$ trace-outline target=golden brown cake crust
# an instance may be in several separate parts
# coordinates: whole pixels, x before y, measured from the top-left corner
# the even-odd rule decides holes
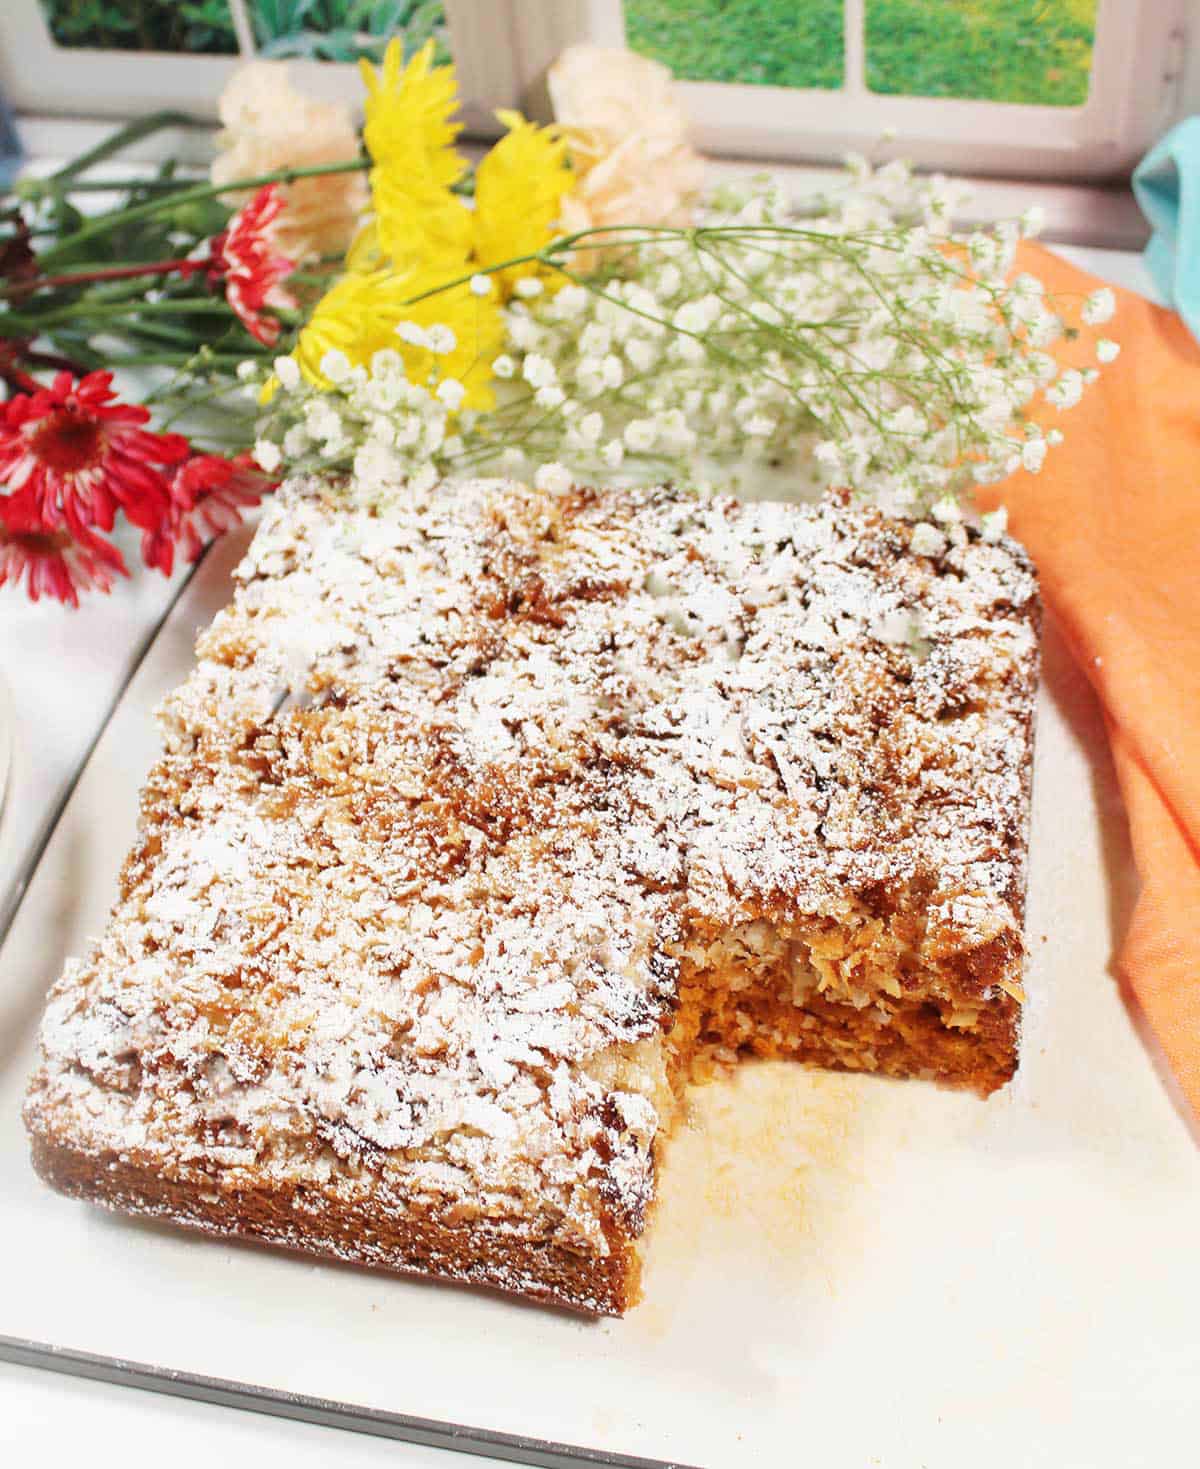
[[[166,752],[145,787],[141,831],[105,934],[51,991],[25,1114],[40,1169],[59,1188],[134,1211],[371,1263],[465,1279],[594,1311],[621,1311],[636,1293],[637,1248],[680,1086],[699,1063],[755,1053],[994,1090],[1016,1065],[1038,613],[1035,576],[1021,549],[956,527],[913,549],[914,527],[834,496],[816,508],[701,500],[666,489],[546,494],[501,481],[450,484],[370,504],[349,487],[306,481],[289,484],[267,508],[231,605],[200,639],[196,670],[161,712]]]
[[[639,1263],[629,1247],[619,1248],[602,1264],[544,1243],[528,1242],[472,1224],[455,1228],[381,1209],[377,1200],[351,1208],[297,1184],[273,1185],[267,1181],[221,1195],[194,1178],[179,1180],[164,1176],[153,1161],[112,1153],[92,1153],[36,1135],[32,1142],[32,1164],[41,1178],[62,1194],[214,1236],[249,1239],[293,1251],[404,1275],[433,1276],[594,1315],[621,1315],[637,1298]]]

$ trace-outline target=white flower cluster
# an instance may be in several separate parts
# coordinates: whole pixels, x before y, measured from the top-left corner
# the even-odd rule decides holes
[[[720,191],[694,229],[646,228],[584,275],[565,246],[557,256],[567,283],[552,291],[536,278],[524,279],[505,310],[506,350],[491,364],[499,401],[488,414],[457,413],[462,398],[452,383],[407,383],[398,353],[379,352],[368,371],[323,362],[331,393],[302,385],[290,359],[276,365],[283,389],[259,429],[292,466],[351,468],[370,486],[384,487],[399,477],[497,469],[532,473],[547,488],[566,488],[573,480],[679,478],[702,491],[717,483],[736,485],[741,468],[767,463],[821,482],[843,484],[896,510],[927,514],[1020,468],[1035,473],[1062,433],[1034,423],[1027,412],[1039,394],[1060,411],[1076,404],[1097,369],[1061,369],[1050,348],[1079,330],[1033,275],[1011,276],[1017,242],[1041,224],[1032,210],[1020,222],[960,235],[950,231],[956,188],[945,179],[918,180],[900,163],[874,171],[862,160],[851,160],[849,187],[802,218],[776,185],[763,178]],[[1085,327],[1101,327],[1114,313],[1113,294],[1100,289],[1074,312]],[[1100,363],[1114,360],[1117,344],[1100,337],[1094,350]]]
[[[340,352],[327,352],[319,367],[333,387],[324,391],[304,381],[293,358],[280,356],[273,365],[277,388],[259,422],[255,457],[270,473],[283,462],[289,471],[352,471],[366,492],[382,494],[405,478],[431,484],[444,474],[447,463],[463,451],[463,440],[455,430],[455,416],[464,395],[463,385],[452,377],[439,377],[425,385],[409,382],[400,352],[388,348],[374,353],[369,369],[351,365]],[[470,424],[473,414],[460,413],[457,425]],[[427,332],[450,332],[450,328],[431,327]]]

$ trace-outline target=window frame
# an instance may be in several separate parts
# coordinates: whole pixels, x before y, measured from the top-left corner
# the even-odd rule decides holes
[[[1075,108],[963,99],[911,97],[870,92],[865,81],[865,0],[843,0],[846,17],[843,87],[839,90],[693,81],[677,82],[697,146],[710,154],[796,163],[837,160],[850,151],[876,153],[881,137],[895,135],[895,149],[921,167],[996,176],[1096,181],[1124,175],[1175,117],[1179,105],[1186,36],[1186,0],[1099,0],[1090,92],[1085,103]],[[625,44],[623,0],[591,0],[571,7],[581,20],[572,39],[608,45]],[[537,76],[527,70],[523,91],[536,87]],[[525,36],[515,35],[516,55],[524,55]],[[519,21],[536,7],[516,4]]]
[[[253,37],[235,0],[229,4],[241,44],[238,52],[222,56],[57,46],[38,0],[0,0],[0,89],[13,111],[30,117],[123,120],[163,109],[182,112],[199,124],[216,122],[218,97],[232,70],[255,56]],[[450,50],[459,72],[463,120],[468,133],[481,136],[499,135],[493,109],[518,105],[530,65],[542,72],[556,53],[583,32],[574,0],[446,0]],[[347,104],[361,118],[362,82],[357,65],[285,58],[293,83],[310,97]]]
[[[1179,112],[1182,74],[1200,75],[1185,47],[1187,0],[1100,0],[1091,87],[1084,105],[1068,108],[961,99],[908,97],[871,93],[865,83],[865,0],[843,0],[846,16],[845,81],[840,91],[683,80],[678,85],[697,146],[714,156],[800,163],[836,161],[849,151],[876,152],[882,136],[895,134],[895,148],[919,166],[981,175],[1090,181],[1118,178],[1129,169]],[[119,118],[160,109],[181,110],[200,123],[216,121],[216,100],[231,70],[247,58],[244,23],[242,53],[221,57],[57,47],[37,0],[4,0],[0,7],[0,88],[18,113]],[[623,0],[445,0],[450,47],[458,70],[467,135],[496,136],[495,108],[521,106],[545,117],[544,76],[555,54],[574,41],[621,47],[625,41]],[[295,83],[312,96],[361,108],[361,81],[354,65],[288,59]]]

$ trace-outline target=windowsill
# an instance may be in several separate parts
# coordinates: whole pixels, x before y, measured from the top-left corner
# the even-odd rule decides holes
[[[1127,185],[1100,186],[1058,182],[966,178],[973,194],[957,223],[967,226],[1016,217],[1032,205],[1041,205],[1047,217],[1043,237],[1048,241],[1129,250],[1141,249],[1148,237],[1148,229]],[[106,121],[26,115],[17,118],[18,135],[28,158],[72,158],[107,135],[115,125]],[[121,154],[124,161],[158,163],[171,156],[184,165],[206,166],[212,156],[214,130],[206,125],[166,129]],[[711,158],[709,175],[716,180],[756,171],[769,171],[784,181],[797,198],[827,188],[841,176],[838,169],[802,164],[782,164],[768,160]]]
[[[1143,248],[1150,233],[1127,184],[1102,186],[1016,179],[975,178],[955,175],[970,187],[971,195],[955,222],[962,228],[1016,218],[1034,204],[1044,209],[1046,222],[1040,237],[1049,242],[1086,245],[1111,249],[1136,250]],[[768,171],[783,180],[796,197],[827,189],[843,175],[839,169],[814,165],[773,163],[762,160],[718,158],[710,161],[711,176],[717,179],[736,177],[752,171]]]

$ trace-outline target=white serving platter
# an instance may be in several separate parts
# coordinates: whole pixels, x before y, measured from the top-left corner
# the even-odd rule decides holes
[[[1039,719],[1031,857],[1029,1011],[1018,1081],[989,1103],[916,1084],[818,1074],[783,1065],[751,1065],[695,1094],[692,1122],[669,1148],[641,1304],[624,1320],[595,1323],[471,1290],[392,1278],[133,1222],[54,1195],[31,1172],[19,1113],[43,994],[65,959],[101,927],[135,823],[138,787],[157,750],[149,711],[188,670],[194,633],[226,599],[244,535],[214,548],[186,587],[128,685],[61,815],[0,951],[0,1254],[8,1266],[0,1303],[0,1357],[534,1463],[657,1461],[702,1466],[810,1464],[821,1469],[1160,1466],[1188,1463],[1200,1436],[1200,1155],[1109,968],[1135,889],[1124,823],[1092,694],[1050,627]]]

